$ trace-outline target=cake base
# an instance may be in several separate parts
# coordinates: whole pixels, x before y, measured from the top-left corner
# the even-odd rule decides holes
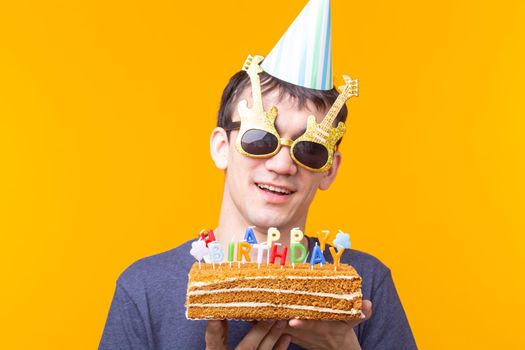
[[[309,264],[299,264],[282,266],[273,264],[259,266],[255,263],[233,264],[201,264],[196,263],[190,270],[186,303],[188,319],[218,319],[261,320],[290,319],[294,318],[320,320],[343,320],[360,318],[362,314],[361,309],[362,300],[361,287],[361,278],[352,266],[341,265],[336,269],[333,264],[315,265],[313,270]]]

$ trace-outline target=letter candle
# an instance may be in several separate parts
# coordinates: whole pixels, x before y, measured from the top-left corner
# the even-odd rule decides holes
[[[318,234],[318,238],[320,246],[320,248],[323,252],[325,250],[325,246],[327,242],[328,238],[330,234],[330,231],[326,230],[324,230],[320,233]]]
[[[258,267],[259,269],[262,261],[262,256],[265,250],[267,251],[267,256],[268,254],[268,249],[267,242],[263,242],[263,243],[253,245],[257,250],[257,259]]]
[[[256,244],[258,243],[254,233],[253,228],[256,226],[251,226],[247,228],[245,232],[244,240],[250,244]]]
[[[318,263],[322,264],[326,264],[326,262],[323,254],[320,248],[317,243],[316,244],[313,249],[311,258],[310,263],[312,271],[313,270],[314,265]]]
[[[337,270],[337,266],[338,267],[340,262],[340,258],[342,255],[345,248],[340,245],[339,244],[337,254],[334,247],[329,247],[329,250],[332,256],[334,264],[334,270]]]
[[[292,243],[291,246],[291,255],[292,265],[293,269],[295,263],[300,263],[304,262],[306,257],[307,251],[305,247],[300,243]],[[298,256],[297,257],[297,249],[299,249],[302,255]]]
[[[206,242],[206,248],[210,242],[212,242],[216,241],[213,230],[208,230],[207,233],[207,238],[204,233],[205,230],[204,229],[200,231],[199,237]]]
[[[285,265],[286,261],[286,257],[288,249],[288,247],[287,246],[283,246],[283,248],[282,252],[278,253],[278,247],[282,245],[279,243],[275,243],[272,248],[271,251],[270,263],[275,264],[275,260],[278,256],[280,259],[280,263],[281,267]]]
[[[304,236],[303,232],[298,228],[293,228],[290,233],[290,237],[291,243],[300,243]]]
[[[240,241],[239,243],[238,241],[237,259],[240,267],[240,263],[244,260],[242,260],[243,256],[246,262],[250,262],[251,260],[250,256],[249,254],[252,248],[252,247],[248,242],[244,241]]]
[[[240,268],[242,263],[251,261],[250,253],[253,248],[257,249],[257,262],[259,269],[265,252],[267,256],[267,264],[271,263],[275,265],[275,261],[278,257],[280,260],[281,269],[285,266],[288,250],[288,246],[284,245],[280,248],[281,244],[277,242],[280,238],[280,233],[278,229],[274,227],[269,228],[266,242],[258,243],[253,228],[256,226],[249,226],[246,230],[244,236],[244,240],[237,242],[237,260]],[[324,230],[317,234],[319,241],[309,253],[306,248],[301,242],[304,238],[304,233],[298,228],[293,228],[290,232],[290,243],[292,268],[295,268],[294,263],[304,263],[310,261],[312,271],[316,264],[326,264],[323,251],[330,236],[330,231]],[[202,259],[213,264],[215,270],[215,263],[221,264],[225,256],[224,248],[215,238],[213,230],[203,230],[199,234],[199,240],[192,243],[190,254],[194,256],[198,261],[200,267]],[[340,265],[340,261],[345,249],[346,245],[350,246],[349,235],[340,231],[329,248],[330,253],[332,257],[335,272]],[[231,269],[235,256],[235,243],[233,239],[228,243],[228,259]]]
[[[221,244],[217,241],[213,242],[210,242],[208,246],[210,251],[210,259],[212,263],[221,263],[224,257],[223,249]]]
[[[280,237],[280,233],[278,229],[274,227],[270,227],[268,230],[267,237],[268,248],[269,250],[272,246],[272,242],[278,241]],[[269,264],[269,262],[270,254],[267,254],[267,264]]]
[[[235,245],[233,239],[233,237],[229,243],[228,252],[228,260],[230,264],[230,269],[232,265],[232,263],[234,260],[234,255]]]
[[[298,228],[293,228],[290,233],[290,241],[291,254],[292,268],[294,269],[294,263],[300,263],[304,262],[306,257],[307,251],[303,244],[300,243],[304,236],[303,232]],[[297,258],[297,249],[301,250],[301,255]]]

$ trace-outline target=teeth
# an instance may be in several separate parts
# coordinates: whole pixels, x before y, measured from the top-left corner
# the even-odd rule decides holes
[[[291,192],[286,190],[282,188],[275,187],[270,185],[261,184],[257,184],[258,187],[262,189],[267,189],[274,192],[277,192],[285,194],[290,194]]]

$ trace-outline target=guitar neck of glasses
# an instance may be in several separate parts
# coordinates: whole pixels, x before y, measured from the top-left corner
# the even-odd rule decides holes
[[[260,79],[258,73],[254,72],[249,72],[250,79],[251,83],[252,93],[252,98],[253,104],[252,109],[253,109],[260,113],[263,113],[264,111],[262,99],[262,94],[260,84]]]
[[[358,79],[353,79],[347,75],[342,75],[345,82],[345,85],[339,88],[343,91],[339,95],[334,103],[321,123],[320,127],[325,131],[329,132],[332,127],[333,122],[337,116],[339,112],[347,100],[352,97],[358,95]]]
[[[351,97],[350,87],[345,87],[345,90],[339,95],[334,103],[322,121],[320,125],[325,131],[329,131],[332,127],[333,122],[346,101]]]

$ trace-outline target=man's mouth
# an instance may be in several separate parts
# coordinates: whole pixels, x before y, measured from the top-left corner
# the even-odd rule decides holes
[[[278,195],[285,196],[295,193],[294,192],[286,188],[266,184],[256,183],[257,187],[258,187],[262,190],[268,192]]]

